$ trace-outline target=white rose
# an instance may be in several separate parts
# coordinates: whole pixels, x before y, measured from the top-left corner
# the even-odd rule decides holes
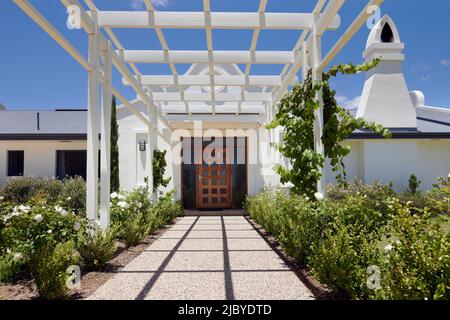
[[[21,253],[15,253],[13,259],[16,263],[17,262],[23,259],[23,254]]]
[[[124,195],[120,194],[119,194],[117,198],[120,200],[125,200],[126,198]]]
[[[450,172],[448,175],[448,179],[450,179]]]
[[[34,220],[38,223],[42,222],[44,218],[43,217],[41,214],[37,214],[36,216],[35,214]]]
[[[123,201],[119,201],[117,204],[118,206],[122,208],[126,208],[128,206],[127,202]]]
[[[0,201],[3,201],[4,199],[4,197],[2,196],[0,196]]]
[[[326,198],[325,197],[322,193],[318,192],[317,191],[314,195],[316,199],[316,200],[321,201],[322,201]]]
[[[75,222],[74,226],[74,230],[77,231],[79,231],[81,227],[81,223],[77,221],[78,222]]]
[[[67,210],[66,210],[63,208],[59,206],[55,206],[55,208],[56,212],[60,213],[61,216],[66,217],[68,214]]]
[[[142,203],[138,202],[137,201],[136,205],[138,208],[142,208]]]
[[[22,211],[23,213],[27,213],[32,209],[28,206],[20,205],[18,208],[18,210]]]
[[[66,200],[69,201],[73,198],[70,197],[67,197]]]
[[[52,230],[50,228],[47,232],[48,234],[52,234]]]
[[[385,246],[384,249],[385,251],[389,251],[393,249],[393,246],[390,244],[389,244]]]
[[[115,192],[111,193],[110,197],[113,199],[117,198],[118,196],[119,195]]]

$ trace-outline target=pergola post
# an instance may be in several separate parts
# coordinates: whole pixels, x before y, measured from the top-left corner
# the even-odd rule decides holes
[[[319,67],[322,58],[321,55],[321,35],[318,34],[317,26],[316,22],[313,27],[312,38],[312,60],[311,64],[312,70],[312,78],[313,82],[322,81],[322,71]],[[325,155],[324,151],[324,147],[321,139],[323,131],[323,105],[322,92],[320,92],[316,98],[319,104],[319,108],[315,110],[314,115],[315,119],[314,124],[314,143],[315,151],[323,156]],[[318,169],[321,176],[317,183],[317,192],[324,194],[325,190],[325,171],[323,167],[319,166]],[[318,21],[319,17],[317,14],[316,21]]]
[[[102,79],[102,102],[101,125],[101,167],[100,190],[100,225],[103,231],[108,229],[110,224],[110,177],[111,173],[110,156],[111,144],[110,146],[111,138],[111,125],[112,85],[112,45],[109,41],[107,49],[102,51],[103,63],[103,69],[104,73]]]
[[[88,104],[87,127],[87,157],[86,206],[86,217],[92,222],[98,220],[98,161],[99,139],[99,69],[100,65],[99,34],[98,27],[96,24],[94,32],[88,35],[89,47],[88,60],[93,69],[92,71],[89,71],[88,80]]]
[[[155,194],[153,191],[153,152],[155,148],[155,142],[154,142],[156,135],[156,130],[157,122],[157,120],[155,125],[155,122],[156,112],[154,112],[155,107],[149,105],[147,106],[148,112],[148,119],[149,123],[153,124],[155,126],[148,126],[148,143],[147,154],[149,167],[148,168],[148,182],[151,194],[153,199],[155,198]]]

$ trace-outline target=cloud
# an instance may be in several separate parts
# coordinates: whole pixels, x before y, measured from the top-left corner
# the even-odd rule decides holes
[[[440,61],[440,64],[445,67],[450,67],[450,60],[444,59]]]
[[[419,72],[423,72],[429,70],[430,68],[431,67],[427,64],[419,63],[411,67],[411,71],[415,73]]]
[[[132,0],[131,3],[131,7],[135,10],[145,10],[146,8],[144,1],[145,0]],[[170,0],[151,0],[155,8],[166,7],[170,4]]]
[[[420,78],[421,81],[427,81],[431,79],[431,75],[427,74],[429,75],[425,75]]]
[[[351,109],[359,106],[359,101],[360,103],[361,96],[357,96],[353,98],[349,98],[345,96],[336,96],[336,101],[342,106],[347,109]]]

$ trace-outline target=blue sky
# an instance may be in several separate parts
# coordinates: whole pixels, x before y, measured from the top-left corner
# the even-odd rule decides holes
[[[10,109],[44,109],[85,107],[87,96],[87,75],[83,68],[60,47],[10,0],[1,0],[0,5],[0,37],[2,45],[0,52],[0,101]],[[382,14],[389,14],[397,24],[402,42],[406,42],[404,71],[409,90],[423,90],[428,105],[450,108],[450,26],[447,15],[450,11],[450,1],[440,0],[386,0],[381,9]],[[53,25],[83,53],[87,56],[87,38],[84,31],[66,29],[66,10],[59,0],[31,0],[32,4],[42,12]],[[170,49],[206,49],[205,32],[198,30],[163,30]],[[127,49],[162,49],[153,30],[119,29],[116,34]],[[220,50],[244,50],[249,49],[252,31],[213,30],[214,48]],[[262,31],[257,50],[291,50],[300,35],[299,31]],[[340,30],[327,32],[324,37],[323,50],[325,55],[369,0],[348,0],[341,11],[342,24]],[[362,90],[364,75],[342,76],[332,82],[341,103],[345,105],[354,104]],[[332,63],[351,62],[362,63],[362,53],[370,30],[364,26]],[[311,12],[316,0],[269,0],[267,12]],[[259,0],[211,0],[212,11],[257,11]],[[202,10],[202,0],[152,0],[158,10],[191,11]],[[138,10],[142,8],[142,0],[95,0],[98,7],[105,10]],[[137,65],[143,74],[170,74],[170,69],[165,65]],[[277,74],[282,70],[280,65],[261,65],[252,67],[252,74]],[[127,98],[133,99],[136,95],[130,88],[121,86],[121,78],[117,72],[113,75],[115,84]],[[188,65],[176,65],[178,72],[183,73],[188,69]]]

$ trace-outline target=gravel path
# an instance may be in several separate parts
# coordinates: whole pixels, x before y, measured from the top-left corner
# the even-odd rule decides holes
[[[122,269],[88,298],[93,300],[112,299],[126,300],[131,299],[160,299],[164,300],[177,299],[195,300],[214,299],[222,300],[261,299],[281,299],[285,300],[302,299],[314,299],[313,295],[295,274],[269,246],[253,228],[244,217],[230,216],[183,217],[159,239],[152,244],[140,255]]]

